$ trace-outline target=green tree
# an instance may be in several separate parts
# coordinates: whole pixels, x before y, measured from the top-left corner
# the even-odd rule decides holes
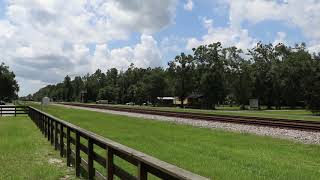
[[[229,88],[232,95],[232,96],[240,106],[240,109],[245,109],[245,105],[248,104],[252,91],[252,73],[251,62],[242,58],[242,51],[236,48],[236,47],[233,47],[225,49],[226,57],[226,59],[228,62],[230,69],[229,69],[227,82],[229,82],[228,88]]]
[[[76,76],[72,82],[71,81],[72,85],[73,93],[73,98],[72,98],[73,100],[80,101],[80,93],[84,88],[84,84],[82,78],[80,76]]]
[[[270,110],[273,104],[275,99],[280,98],[279,95],[281,90],[279,84],[277,70],[277,66],[279,62],[278,56],[273,45],[271,44],[266,44],[258,43],[256,47],[248,51],[250,56],[251,54],[251,59],[254,63],[253,64],[254,87],[253,92],[253,96],[259,99],[260,103],[265,103]]]
[[[72,100],[73,90],[71,82],[71,78],[67,75],[64,79],[63,86],[64,100],[69,102],[70,101]]]
[[[193,91],[193,78],[192,74],[195,67],[193,60],[193,57],[190,55],[186,55],[183,53],[180,54],[182,55],[176,56],[174,60],[168,63],[169,67],[169,71],[171,74],[171,76],[174,80],[174,92],[176,96],[178,96],[181,102],[181,106],[183,109],[184,105],[183,102],[188,95]]]
[[[118,70],[115,68],[111,68],[113,69],[109,69],[106,74],[106,76],[107,84],[112,86],[116,87],[118,82]]]
[[[292,109],[296,106],[301,105],[305,98],[306,88],[307,84],[306,83],[310,77],[310,75],[312,79],[312,72],[313,66],[311,54],[307,51],[304,44],[296,45],[294,49],[290,49],[290,52],[283,60],[281,73],[283,74],[281,78],[282,79],[283,87],[282,92],[283,96],[284,104],[290,106]]]
[[[98,99],[98,94],[100,89],[104,87],[105,87],[106,83],[106,77],[104,73],[99,69],[98,69],[91,75],[87,75],[85,78],[85,86],[84,84],[85,88],[83,89],[87,90],[87,95],[88,101],[97,101]]]
[[[19,86],[16,80],[15,79],[15,74],[11,71],[10,71],[8,66],[7,66],[3,63],[1,63],[0,66],[0,100],[4,100],[9,101],[15,98],[17,98],[17,94],[19,90]]]
[[[215,109],[215,105],[223,101],[227,93],[226,90],[226,70],[227,62],[224,55],[223,57],[222,47],[220,42],[207,45],[203,45],[193,49],[194,53],[194,58],[196,61],[199,86],[199,91],[204,97],[204,108],[211,108]]]
[[[311,74],[308,78],[305,79],[305,85],[306,89],[305,92],[306,92],[305,96],[307,108],[315,114],[318,115],[320,115],[320,53],[316,54],[314,54],[314,58],[312,63]]]
[[[116,98],[118,93],[118,89],[113,87],[113,86],[108,85],[106,86],[105,87],[100,89],[98,95],[98,99],[103,100],[107,100],[111,102],[116,101]]]
[[[144,92],[146,93],[149,98],[149,99],[154,106],[157,100],[157,97],[161,97],[165,95],[167,90],[167,82],[165,78],[165,73],[162,68],[156,68],[152,70],[151,70],[149,75],[146,76],[144,80],[144,86],[142,86],[140,87],[145,88]]]

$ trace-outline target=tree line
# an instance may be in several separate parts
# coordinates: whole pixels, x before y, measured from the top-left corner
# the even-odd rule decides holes
[[[284,106],[293,108],[298,107],[307,107],[317,114],[320,110],[320,53],[310,53],[303,42],[292,47],[281,43],[276,45],[259,43],[253,48],[249,49],[245,52],[235,47],[230,47],[224,48],[219,42],[206,45],[202,45],[193,49],[191,54],[182,53],[169,62],[167,68],[140,68],[136,67],[132,64],[126,71],[118,71],[115,67],[104,72],[98,69],[95,73],[86,75],[82,77],[78,76],[72,79],[68,76],[65,77],[63,82],[53,85],[46,86],[31,96],[36,100],[40,100],[44,96],[48,96],[56,101],[80,101],[81,97],[80,92],[86,90],[86,101],[95,101],[101,99],[105,99],[117,103],[123,104],[129,102],[133,102],[136,104],[142,104],[148,102],[153,104],[157,103],[157,97],[168,96],[176,96],[182,101],[192,94],[198,94],[202,97],[200,101],[199,107],[209,109],[215,109],[216,105],[221,104],[238,104],[243,110],[247,104],[250,98],[254,98],[259,99],[260,104],[266,106],[270,109],[273,107],[279,109]]]

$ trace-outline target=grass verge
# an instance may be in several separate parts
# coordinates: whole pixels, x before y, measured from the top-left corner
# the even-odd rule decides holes
[[[0,117],[0,179],[51,179],[53,180],[62,178],[69,179],[75,179],[72,170],[67,168],[65,161],[59,158],[58,152],[53,150],[53,148],[46,140],[31,120],[26,116],[20,116],[16,117]]]
[[[318,179],[320,176],[320,145],[307,145],[285,140],[246,134],[228,132],[203,128],[198,128],[186,125],[179,125],[172,123],[153,121],[137,118],[129,118],[129,117],[75,109],[65,108],[57,106],[47,106],[43,110],[53,115],[101,135],[138,150],[193,172],[210,178],[221,179]]]

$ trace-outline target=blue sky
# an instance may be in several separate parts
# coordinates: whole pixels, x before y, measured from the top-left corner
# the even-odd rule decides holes
[[[296,43],[306,42],[311,52],[320,52],[320,0],[314,0],[173,0],[151,0],[147,1],[135,0],[72,0],[68,1],[56,0],[27,0],[23,1],[7,0],[0,0],[0,59],[10,66],[16,74],[21,88],[20,95],[26,95],[33,92],[46,85],[59,82],[67,75],[75,76],[93,72],[99,68],[103,71],[113,67],[124,70],[132,63],[139,67],[149,67],[164,66],[178,54],[182,52],[192,53],[191,48],[200,45],[221,41],[224,46],[236,46],[245,50],[253,47],[259,41],[276,44],[282,42],[292,46]]]

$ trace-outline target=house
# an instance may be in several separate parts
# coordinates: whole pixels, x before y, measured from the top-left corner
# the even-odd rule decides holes
[[[194,93],[190,95],[186,98],[187,101],[186,106],[192,108],[200,108],[202,103],[203,97],[205,97],[201,94]]]
[[[175,97],[174,101],[174,105],[179,106],[181,105],[181,101],[179,97]],[[183,102],[184,105],[187,105],[188,103],[188,98],[185,98]]]
[[[158,102],[160,105],[167,106],[173,106],[174,105],[175,97],[157,97]]]
[[[199,107],[201,106],[201,102],[203,97],[203,95],[199,94],[191,94],[185,98],[183,102],[184,106],[189,107]],[[181,101],[179,97],[157,97],[158,100],[160,105],[169,106],[179,106],[181,105]]]

